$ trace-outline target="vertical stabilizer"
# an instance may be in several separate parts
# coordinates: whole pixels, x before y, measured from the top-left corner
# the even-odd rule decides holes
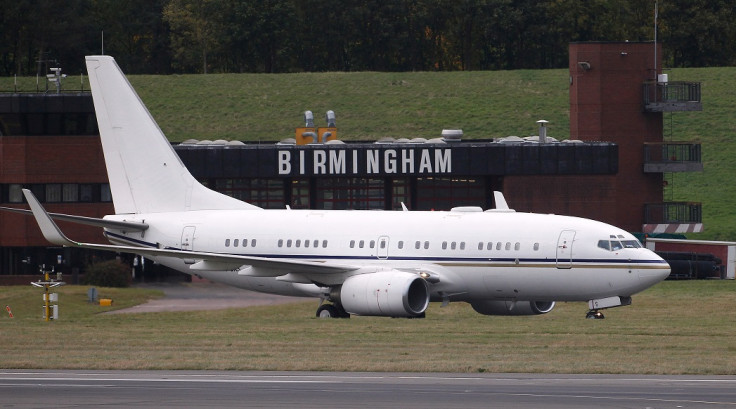
[[[153,118],[113,58],[108,56],[87,56],[86,61],[90,83],[115,210],[117,214],[136,213],[148,213],[216,209],[260,209],[254,206],[211,190],[203,186],[190,174]]]

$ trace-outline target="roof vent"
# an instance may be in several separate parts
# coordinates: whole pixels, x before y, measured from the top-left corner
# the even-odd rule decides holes
[[[462,139],[463,135],[463,131],[460,129],[443,129],[441,135],[445,142],[458,142]]]

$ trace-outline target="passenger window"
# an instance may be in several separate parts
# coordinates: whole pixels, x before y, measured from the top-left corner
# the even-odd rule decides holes
[[[416,241],[415,246],[416,249],[420,249],[420,241]]]
[[[383,241],[380,241],[380,247],[381,249],[385,249],[386,245],[386,241],[385,240],[381,240]]]
[[[256,247],[256,239],[251,239],[251,247]]]
[[[238,247],[239,243],[239,239],[234,239],[233,242],[233,247]]]
[[[359,243],[359,248],[364,248],[364,240],[360,240]]]
[[[534,251],[538,251],[539,249],[539,243],[534,243],[534,246],[533,247]]]
[[[322,247],[326,248],[328,243],[328,241],[327,240],[323,240],[322,243]]]
[[[290,248],[292,245],[292,239],[288,239],[286,244],[287,248]]]
[[[478,245],[478,250],[483,250],[484,244],[481,242],[479,242]]]
[[[502,242],[498,242],[496,246],[496,250],[501,250],[502,248]]]
[[[456,249],[456,242],[452,242],[451,245],[451,249],[454,250]]]
[[[429,243],[430,242],[426,241],[424,243],[424,249],[429,249]]]
[[[488,250],[492,250],[493,248],[493,244],[492,242],[488,242],[487,245],[486,249]]]
[[[278,242],[278,247],[283,247],[283,239],[279,239]]]
[[[514,250],[516,251],[520,250],[520,244],[518,241],[516,244],[515,242]]]
[[[398,243],[398,247],[399,249],[403,249],[403,241],[399,241]]]
[[[248,240],[246,239],[242,239],[242,245],[243,247],[247,247],[248,245]]]
[[[355,240],[351,240],[349,246],[350,248],[354,248],[355,244]]]
[[[225,242],[225,247],[229,247],[230,245],[230,239],[226,239]]]
[[[507,251],[511,249],[511,243],[509,242],[507,242],[505,246],[505,250],[507,250]]]
[[[317,240],[313,240],[313,247],[316,248],[319,246],[319,241]]]
[[[300,247],[301,245],[301,239],[300,241],[299,239],[295,241],[295,247]]]
[[[306,248],[310,247],[310,240],[304,240],[304,247]]]
[[[370,242],[370,247],[371,249],[375,247],[375,242],[376,241],[372,240]]]
[[[447,249],[447,242],[443,242],[442,245],[442,249],[445,250]]]
[[[465,242],[461,242],[460,245],[460,250],[465,250]]]

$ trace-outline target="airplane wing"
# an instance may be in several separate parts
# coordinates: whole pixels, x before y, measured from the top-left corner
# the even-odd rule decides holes
[[[193,271],[202,270],[237,270],[245,266],[256,267],[252,269],[245,275],[278,277],[288,273],[300,274],[329,273],[343,273],[356,270],[359,266],[288,259],[277,259],[249,256],[155,248],[82,243],[71,240],[63,233],[30,190],[23,189],[23,193],[39,226],[44,237],[50,242],[57,245],[68,247],[80,247],[95,250],[138,254],[150,257],[168,257],[182,259]]]

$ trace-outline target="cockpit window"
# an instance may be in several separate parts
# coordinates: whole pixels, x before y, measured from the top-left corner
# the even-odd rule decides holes
[[[625,240],[621,242],[623,244],[625,248],[640,248],[642,247],[640,242],[637,240]]]
[[[620,240],[612,235],[611,234],[610,240],[598,240],[598,247],[607,250],[612,251],[616,251],[620,250],[624,248],[642,248],[641,243],[637,240]],[[623,238],[622,235],[618,237]]]

